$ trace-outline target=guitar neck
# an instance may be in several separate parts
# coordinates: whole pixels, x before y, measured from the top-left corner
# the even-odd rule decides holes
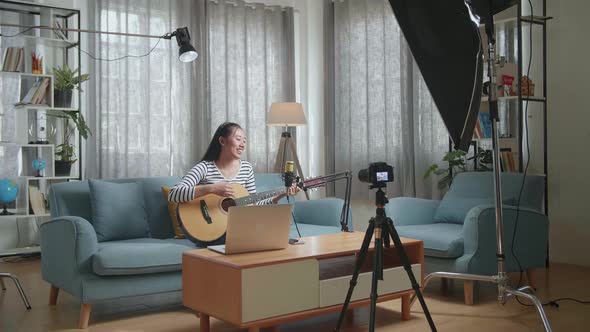
[[[283,187],[279,187],[281,188],[276,188],[271,190],[258,193],[254,194],[244,197],[236,199],[235,200],[236,205],[239,206],[254,204],[259,201],[273,197],[287,192],[287,188]]]

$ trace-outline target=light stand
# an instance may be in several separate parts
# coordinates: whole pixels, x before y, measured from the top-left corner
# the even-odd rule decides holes
[[[501,188],[499,138],[497,125],[499,121],[498,110],[495,61],[496,57],[495,48],[495,35],[492,11],[491,10],[487,18],[485,24],[485,28],[488,39],[488,75],[490,82],[489,96],[488,103],[492,126],[493,164],[495,199],[496,233],[498,274],[493,276],[484,276],[471,274],[444,272],[438,272],[432,273],[425,277],[424,284],[424,289],[432,278],[442,278],[490,282],[494,283],[498,285],[498,300],[501,304],[505,304],[511,297],[515,296],[525,298],[531,301],[535,306],[544,325],[545,331],[550,332],[552,331],[541,301],[534,294],[534,290],[531,286],[526,286],[516,289],[512,288],[509,284],[509,278],[505,269],[505,257],[503,245],[503,230],[502,197]],[[415,294],[411,300],[411,305],[415,300]]]
[[[418,297],[432,332],[437,331],[427,306],[423,298],[420,287],[414,275],[403,245],[391,219],[386,216],[384,207],[388,202],[386,195],[381,189],[385,187],[385,183],[371,184],[370,189],[378,188],[375,201],[376,209],[376,216],[371,218],[359,253],[356,260],[354,272],[350,284],[339,318],[335,331],[339,332],[341,326],[355,287],[357,283],[358,276],[367,254],[371,238],[374,233],[375,238],[374,245],[372,280],[370,298],[370,307],[369,332],[373,332],[375,327],[375,313],[376,309],[378,280],[383,280],[383,246],[390,247],[390,236],[393,241],[396,252],[402,263],[414,290],[414,295]]]
[[[15,284],[23,302],[27,310],[31,310],[31,306],[23,289],[17,277],[9,273],[0,272],[0,286],[2,291],[6,290],[5,283],[4,285],[3,278],[8,278],[12,280]]]

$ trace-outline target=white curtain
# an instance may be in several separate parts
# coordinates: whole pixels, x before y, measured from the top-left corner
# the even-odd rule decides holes
[[[384,161],[394,166],[395,182],[388,185],[389,197],[401,196],[440,197],[435,179],[424,180],[423,175],[429,165],[440,161],[448,146],[448,137],[444,126],[397,23],[387,0],[342,0],[334,2],[334,121],[334,171],[350,170],[354,171],[353,198],[362,199],[374,199],[374,192],[368,190],[368,184],[359,182],[356,176],[359,170],[368,167],[370,162]],[[337,187],[339,193],[343,187]]]
[[[95,130],[87,152],[88,177],[112,178],[144,176],[182,175],[200,160],[216,127],[224,121],[239,122],[246,130],[249,143],[247,158],[259,172],[266,171],[271,167],[281,130],[266,129],[265,117],[271,102],[292,100],[294,95],[293,55],[293,10],[235,1],[179,0],[168,1],[142,0],[111,1],[104,0],[89,3],[94,8],[91,19],[98,30],[119,31],[133,33],[159,35],[186,26],[190,29],[191,42],[200,55],[194,63],[183,63],[178,60],[178,47],[175,39],[163,40],[107,35],[102,35],[96,39],[94,53],[101,58],[113,59],[128,54],[144,54],[158,43],[149,56],[115,61],[91,61],[92,73],[96,79],[90,97],[92,101],[88,117]]]
[[[214,131],[221,122],[228,121],[237,122],[245,129],[248,142],[246,160],[250,161],[258,173],[272,171],[281,134],[281,128],[265,126],[266,115],[272,102],[295,101],[293,9],[249,3],[242,1],[219,1],[207,1],[208,36],[209,46],[210,132]]]

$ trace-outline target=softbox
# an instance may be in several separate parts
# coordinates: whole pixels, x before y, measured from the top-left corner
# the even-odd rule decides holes
[[[456,149],[468,151],[470,145],[480,106],[482,91],[483,61],[479,24],[470,7],[464,0],[390,0],[391,7],[441,116]]]

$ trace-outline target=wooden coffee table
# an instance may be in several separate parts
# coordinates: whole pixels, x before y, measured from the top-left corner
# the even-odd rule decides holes
[[[354,269],[354,263],[365,234],[360,232],[343,233],[305,238],[306,243],[301,245],[290,245],[287,249],[243,254],[224,255],[205,249],[186,251],[183,255],[183,304],[200,314],[200,332],[210,332],[209,316],[217,318],[253,332],[263,328],[327,313],[340,311],[345,298]],[[401,312],[402,320],[410,319],[410,298],[414,291],[393,246],[384,250],[384,280],[378,283],[378,302],[402,298]],[[372,252],[370,248],[353,294],[349,308],[369,305],[372,264]],[[423,285],[423,270],[424,254],[423,241],[401,238],[417,280]]]

